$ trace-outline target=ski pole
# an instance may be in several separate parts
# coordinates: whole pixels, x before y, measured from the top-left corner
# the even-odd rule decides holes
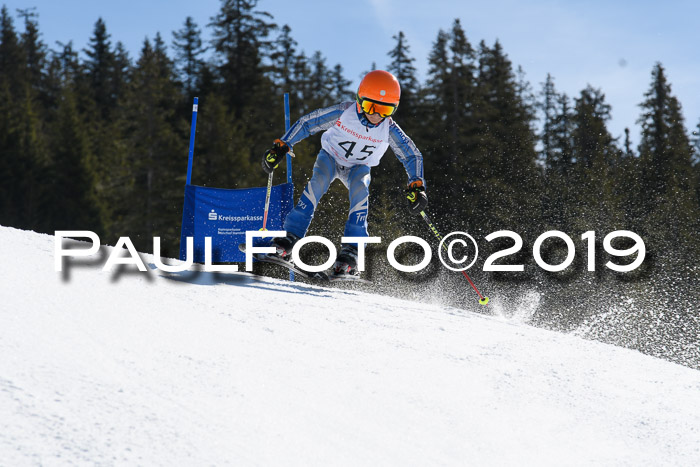
[[[488,297],[481,294],[467,273],[463,269],[461,272],[468,281],[479,297],[479,304],[483,305],[487,305],[489,301]],[[442,246],[447,252],[448,250],[444,243],[440,234],[434,226],[425,212],[421,211],[420,213],[422,217],[426,222],[431,230],[442,244]]]
[[[266,224],[268,216],[273,177],[273,173],[270,173],[268,179],[266,197],[264,214],[263,223],[263,227],[259,230],[264,231],[266,230]],[[284,97],[285,125],[285,132],[289,130],[290,124],[289,99],[289,94],[285,92]],[[288,151],[286,161],[287,159],[287,173],[288,183],[292,183],[291,172],[291,160],[294,156],[294,152]],[[293,273],[290,273],[290,277],[293,279]]]
[[[271,172],[268,177],[266,197],[264,215],[262,228],[259,230],[263,231],[267,230],[266,225],[268,216],[272,185],[273,177],[273,173]]]

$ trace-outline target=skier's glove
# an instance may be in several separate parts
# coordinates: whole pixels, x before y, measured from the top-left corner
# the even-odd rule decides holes
[[[273,147],[265,152],[262,162],[262,168],[266,173],[270,174],[278,167],[279,163],[290,150],[289,146],[284,142],[277,138],[273,143]]]
[[[407,189],[408,211],[414,215],[419,215],[422,210],[423,212],[429,202],[422,181],[418,180],[411,183]]]

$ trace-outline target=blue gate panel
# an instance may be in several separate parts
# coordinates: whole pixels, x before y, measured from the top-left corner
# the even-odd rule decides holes
[[[186,260],[186,237],[194,237],[194,262],[204,263],[204,256],[205,237],[212,237],[212,259],[214,263],[227,262],[245,262],[245,256],[238,248],[239,244],[245,243],[245,233],[249,230],[257,231],[261,229],[263,222],[266,193],[266,187],[261,187],[242,189],[227,189],[203,187],[194,185],[186,185],[180,245],[180,260]],[[292,208],[293,186],[290,182],[272,187],[266,230],[283,230],[283,223],[286,216]],[[269,244],[270,238],[256,240],[256,245]]]

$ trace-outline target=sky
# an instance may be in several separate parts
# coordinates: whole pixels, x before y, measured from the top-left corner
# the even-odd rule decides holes
[[[613,110],[609,128],[614,137],[623,137],[625,127],[630,127],[632,143],[638,144],[640,129],[636,122],[640,114],[639,104],[650,85],[652,68],[658,61],[664,65],[674,95],[681,101],[687,131],[696,130],[700,120],[700,40],[700,3],[695,0],[667,0],[662,7],[658,1],[558,0],[492,0],[488,2],[468,0],[368,0],[340,1],[318,0],[259,0],[257,10],[269,12],[277,25],[289,24],[299,49],[309,56],[319,50],[331,67],[340,62],[353,88],[358,85],[363,71],[369,70],[373,62],[381,69],[389,64],[388,52],[395,46],[394,35],[404,32],[422,83],[428,68],[427,58],[440,29],[448,31],[458,18],[473,47],[483,40],[491,46],[497,39],[515,67],[521,66],[534,91],[539,93],[548,73],[553,76],[557,91],[576,98],[587,85],[602,89]],[[135,59],[146,37],[152,38],[159,32],[168,45],[172,40],[172,32],[181,28],[187,16],[191,16],[203,31],[203,38],[211,37],[207,25],[220,8],[221,0],[88,1],[84,0],[0,0],[14,14],[17,8],[36,7],[43,40],[56,50],[56,41],[67,42],[72,40],[76,49],[85,49],[97,18],[103,18],[113,43],[121,40]],[[18,19],[15,27],[23,29]]]

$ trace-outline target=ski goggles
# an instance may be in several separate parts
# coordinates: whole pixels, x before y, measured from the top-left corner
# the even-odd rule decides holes
[[[398,104],[388,104],[357,96],[357,101],[359,105],[363,112],[370,115],[375,113],[380,115],[383,119],[384,118],[388,117],[395,113],[397,108]]]

